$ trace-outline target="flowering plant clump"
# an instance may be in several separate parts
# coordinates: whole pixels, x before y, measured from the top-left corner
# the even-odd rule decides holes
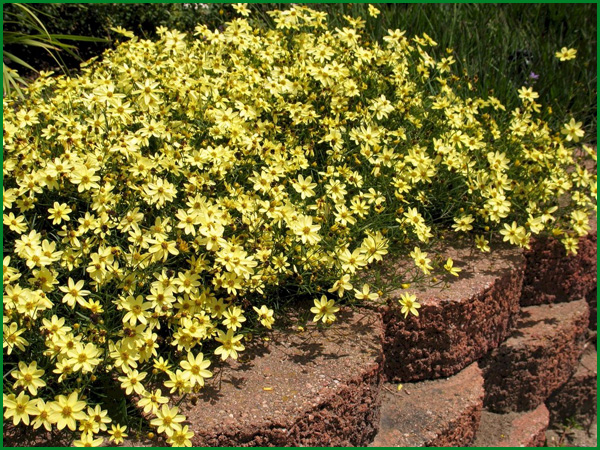
[[[432,55],[436,43],[426,35],[409,38],[401,30],[390,30],[381,44],[369,42],[360,34],[365,21],[347,16],[348,26],[329,30],[326,15],[297,5],[289,10],[271,12],[276,29],[264,29],[245,17],[231,21],[222,32],[198,25],[194,36],[159,28],[160,41],[142,40],[123,30],[128,40],[98,60],[84,64],[78,77],[42,75],[28,88],[25,101],[4,98],[4,308],[5,418],[37,428],[78,431],[77,445],[99,445],[105,432],[117,444],[127,436],[126,414],[118,421],[102,395],[107,386],[115,382],[151,417],[150,423],[174,445],[190,445],[192,435],[177,407],[168,405],[168,396],[199,392],[217,361],[238,357],[250,332],[276,324],[278,307],[285,299],[314,298],[314,320],[332,324],[340,301],[376,301],[386,287],[362,284],[359,274],[383,259],[395,245],[399,254],[412,259],[421,276],[442,272],[459,277],[460,267],[432,253],[431,244],[444,229],[458,232],[487,252],[493,238],[527,248],[531,235],[549,231],[576,253],[578,238],[588,232],[587,218],[596,205],[596,175],[577,160],[575,149],[585,132],[574,117],[556,132],[540,119],[536,93],[524,86],[519,92],[523,105],[509,112],[498,98],[470,98],[461,78],[452,73],[452,52],[437,61]],[[416,297],[408,293],[401,298],[402,314],[418,314]],[[585,146],[581,155],[595,159],[595,152]]]

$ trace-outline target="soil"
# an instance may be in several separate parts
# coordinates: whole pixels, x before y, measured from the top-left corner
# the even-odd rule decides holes
[[[597,448],[597,417],[595,417],[588,427],[582,427],[579,425],[576,427],[569,426],[563,427],[557,426],[553,427],[546,432],[546,447],[553,447],[563,446],[574,447],[586,447]]]

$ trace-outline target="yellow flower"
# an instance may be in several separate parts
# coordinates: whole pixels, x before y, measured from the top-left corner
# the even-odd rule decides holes
[[[38,429],[43,425],[47,431],[51,431],[52,425],[49,420],[49,416],[51,411],[49,404],[45,403],[43,399],[37,398],[35,418],[32,423],[33,429]]]
[[[314,299],[314,307],[312,307],[310,311],[314,314],[313,322],[317,322],[320,320],[325,323],[329,324],[335,321],[336,319],[335,313],[341,309],[337,306],[336,307],[334,300],[328,300],[326,296],[322,295],[321,299]]]
[[[355,290],[355,297],[360,300],[375,300],[379,298],[379,294],[375,292],[370,292],[370,287],[368,284],[364,284],[362,290],[362,292],[356,289]]]
[[[222,314],[225,318],[222,323],[229,329],[236,331],[237,329],[242,327],[242,323],[246,321],[246,319],[243,315],[242,309],[238,307],[230,307]]]
[[[226,334],[222,330],[217,330],[219,336],[214,339],[218,342],[222,342],[220,343],[223,344],[215,349],[215,355],[221,355],[222,361],[230,357],[237,360],[239,350],[242,351],[246,348],[239,342],[243,337],[243,335],[233,335],[233,330],[229,329]]]
[[[128,370],[125,375],[117,378],[121,382],[121,386],[125,391],[126,395],[130,395],[133,391],[134,392],[141,396],[144,391],[144,388],[141,382],[147,375],[146,371],[141,373],[136,370]]]
[[[166,371],[170,370],[171,366],[168,361],[167,361],[161,356],[159,357],[154,359],[153,367],[158,370],[164,372],[168,372]]]
[[[185,425],[179,429],[175,429],[172,435],[167,439],[167,443],[174,447],[191,447],[192,443],[190,439],[194,436],[194,432],[189,430],[188,425]]]
[[[36,405],[37,404],[36,400],[30,400],[30,397],[21,392],[17,398],[14,394],[8,394],[10,395],[3,394],[3,406],[5,409],[4,416],[6,419],[13,418],[13,425],[18,425],[21,421],[26,425],[30,424],[29,415],[36,415],[38,411]]]
[[[522,241],[526,234],[526,230],[522,226],[518,226],[518,225],[514,220],[511,225],[504,224],[504,229],[499,232],[504,236],[503,241],[508,241],[514,245],[519,245]]]
[[[143,301],[144,299],[142,295],[138,295],[137,297],[129,296],[123,301],[122,300],[121,305],[127,312],[122,319],[124,323],[128,323],[133,326],[138,323],[144,324],[149,323],[146,316],[150,314],[145,312],[152,307],[152,303]]]
[[[570,49],[564,46],[561,50],[556,52],[555,55],[561,61],[565,61],[569,60],[574,59],[576,58],[577,50],[573,49]]]
[[[406,293],[402,295],[398,301],[402,307],[401,312],[402,314],[403,312],[405,319],[409,313],[410,313],[416,316],[419,316],[418,310],[416,310],[422,306],[418,302],[415,295]]]
[[[73,211],[67,204],[59,204],[58,202],[54,202],[53,208],[49,208],[48,211],[50,214],[48,217],[53,220],[53,225],[59,224],[63,221],[69,221],[71,216],[67,215]]]
[[[252,12],[248,9],[247,5],[249,4],[245,3],[239,3],[235,4],[235,2],[232,6],[239,14],[246,17],[249,16],[250,12]]]
[[[32,395],[37,395],[37,389],[46,386],[46,382],[40,378],[45,372],[42,370],[37,368],[37,362],[34,361],[27,365],[23,362],[19,362],[18,366],[20,370],[12,372],[12,376],[17,380],[14,385],[15,389],[20,386],[29,390]]]
[[[76,283],[74,281],[71,277],[69,277],[67,286],[60,286],[59,289],[66,294],[62,297],[62,301],[71,307],[74,307],[76,302],[82,305],[85,303],[84,297],[89,295],[91,291],[83,289],[84,285],[84,280],[81,280]]]
[[[430,265],[431,260],[427,257],[427,253],[421,251],[419,247],[414,247],[414,250],[410,254],[414,261],[416,266],[420,268],[425,275],[430,274],[430,270],[434,268]]]
[[[86,415],[83,411],[87,403],[78,399],[78,394],[75,390],[69,396],[59,395],[55,401],[50,403],[51,412],[49,418],[50,422],[55,423],[58,429],[61,430],[67,427],[72,431],[76,431],[76,421],[80,421],[85,420]]]
[[[343,297],[345,291],[350,291],[353,287],[350,281],[350,275],[345,274],[333,284],[332,288],[328,289],[328,292],[333,293],[337,292],[339,297]]]
[[[292,183],[292,187],[301,195],[302,200],[311,197],[315,195],[314,189],[317,185],[316,183],[312,183],[312,177],[310,176],[304,178],[303,175],[298,175],[298,181]]]
[[[134,33],[123,28],[119,26],[115,27],[110,27],[110,30],[129,38],[133,38],[135,37]]]
[[[578,142],[582,136],[583,137],[585,133],[582,128],[582,122],[576,122],[574,118],[571,118],[570,122],[564,124],[562,131],[566,136],[567,141],[571,141]]]
[[[488,252],[490,251],[489,242],[483,235],[477,235],[475,238],[475,242],[478,248],[483,252]]]
[[[163,405],[161,409],[156,412],[157,417],[151,421],[151,425],[157,427],[158,434],[164,432],[168,437],[172,436],[174,432],[181,429],[180,423],[185,420],[185,416],[178,414],[178,407],[169,408],[167,405]]]
[[[266,305],[262,305],[260,309],[253,307],[254,311],[257,313],[261,324],[270,330],[274,321],[273,315],[274,313],[273,309],[268,309]]]
[[[127,431],[127,427],[126,426],[122,426],[118,424],[113,424],[108,432],[110,436],[109,439],[111,441],[115,444],[118,445],[123,442],[124,438],[128,436],[125,432]]]
[[[91,432],[83,432],[78,440],[73,441],[73,447],[100,447],[103,443],[104,439],[100,438],[94,439],[94,434]]]
[[[183,376],[189,380],[193,386],[197,385],[204,386],[204,379],[209,378],[213,376],[212,372],[206,370],[212,363],[208,360],[204,360],[203,353],[199,353],[195,358],[192,352],[188,352],[187,360],[182,361],[180,364],[183,370],[184,368]]]
[[[293,230],[296,235],[300,237],[302,243],[317,244],[321,239],[320,235],[318,233],[321,227],[320,225],[313,224],[313,219],[311,216],[301,215],[293,224]]]
[[[452,220],[456,223],[452,225],[452,228],[457,231],[469,231],[473,229],[472,223],[473,223],[475,219],[469,214],[470,215],[465,215],[460,217],[456,217]]]
[[[80,370],[84,373],[91,372],[101,361],[99,357],[103,352],[92,343],[89,343],[84,346],[82,343],[76,343],[74,347],[66,353],[70,360],[70,364],[72,365],[73,371],[78,371]]]
[[[96,424],[97,427],[102,431],[107,431],[107,424],[111,423],[111,419],[108,415],[108,410],[102,410],[100,405],[96,405],[94,408],[88,407],[87,414],[91,421]]]
[[[523,86],[523,87],[519,89],[518,94],[519,92],[519,98],[525,101],[533,102],[535,99],[539,98],[539,94],[538,93],[533,91],[533,88]]]
[[[170,393],[172,394],[176,392],[180,395],[186,393],[191,392],[192,388],[192,384],[185,374],[182,370],[177,369],[176,372],[167,371],[167,375],[169,375],[169,379],[164,382],[165,387],[171,388]]]
[[[138,406],[142,407],[145,413],[149,413],[156,414],[158,409],[161,404],[165,404],[168,402],[168,398],[163,396],[160,389],[158,389],[153,392],[144,391],[143,396],[138,402]]]
[[[368,7],[368,12],[371,17],[376,18],[380,14],[380,10],[371,4],[369,4]]]
[[[25,216],[21,215],[15,217],[14,213],[10,212],[9,214],[3,214],[3,224],[8,226],[10,230],[14,231],[20,234],[27,232],[27,224],[23,221],[25,221]]]
[[[452,258],[448,258],[446,263],[444,266],[444,267],[450,274],[458,277],[459,275],[458,276],[459,273],[462,269],[454,267]]]
[[[3,348],[8,347],[7,354],[10,355],[16,346],[20,351],[24,351],[25,347],[29,345],[28,341],[20,336],[26,329],[19,329],[17,323],[11,322],[9,326],[3,323]]]

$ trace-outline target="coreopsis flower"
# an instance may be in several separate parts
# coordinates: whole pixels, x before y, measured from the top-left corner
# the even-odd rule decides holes
[[[134,392],[141,396],[144,391],[144,388],[141,381],[146,378],[147,374],[146,372],[140,372],[131,369],[126,372],[124,376],[117,377],[121,383],[121,387],[125,390],[125,392],[128,396]]]
[[[51,412],[48,419],[57,426],[58,430],[61,430],[67,427],[72,431],[76,431],[76,425],[77,421],[85,420],[86,416],[85,412],[83,410],[86,406],[86,402],[78,399],[78,393],[74,391],[69,396],[59,395],[55,401],[50,403]]]
[[[409,313],[419,317],[418,308],[422,307],[418,302],[415,295],[406,293],[404,293],[398,301],[402,307],[400,312],[404,315],[405,319]]]
[[[168,436],[172,436],[176,430],[181,430],[181,422],[185,421],[185,416],[178,414],[179,410],[178,407],[169,408],[167,405],[163,405],[156,413],[157,417],[151,421],[151,425],[157,427],[158,433],[164,433]]]
[[[526,235],[526,231],[524,227],[520,226],[514,221],[510,224],[504,224],[504,229],[499,231],[502,236],[503,234],[503,241],[507,241],[514,245],[518,245],[522,242]]]
[[[574,59],[576,58],[577,50],[571,48],[563,47],[561,50],[556,52],[555,55],[560,61],[565,61],[569,60]]]
[[[164,404],[168,403],[168,398],[163,396],[162,395],[161,389],[157,389],[151,392],[147,391],[143,391],[142,398],[138,402],[138,406],[142,408],[145,413],[150,413],[155,414],[161,404]]]
[[[20,361],[18,365],[18,371],[13,371],[11,374],[16,380],[13,387],[22,387],[28,390],[33,396],[37,395],[37,389],[46,386],[46,382],[41,378],[45,371],[37,368],[37,362],[33,361],[28,365],[24,362]]]
[[[222,330],[217,330],[218,335],[215,339],[216,341],[221,343],[221,345],[215,349],[215,355],[220,355],[222,360],[226,360],[229,356],[233,359],[237,359],[239,351],[242,351],[246,348],[240,342],[244,335],[233,335],[234,331],[230,328],[225,334]]]
[[[110,437],[109,438],[110,441],[117,445],[121,444],[123,442],[124,438],[129,436],[124,432],[128,431],[126,426],[122,426],[118,424],[111,424],[111,428],[108,432]]]
[[[372,292],[370,291],[370,287],[368,284],[364,284],[362,290],[362,291],[355,289],[355,298],[356,298],[360,300],[375,300],[379,298],[379,294],[376,292]]]
[[[259,320],[262,325],[270,330],[274,322],[274,310],[270,309],[265,305],[261,305],[260,309],[256,307],[253,307],[254,310],[258,315]]]
[[[183,360],[180,364],[183,370],[184,370],[183,375],[185,377],[191,382],[193,386],[199,385],[200,386],[204,386],[204,379],[212,377],[213,373],[206,369],[212,364],[209,360],[205,360],[203,353],[198,353],[195,357],[192,352],[188,352],[187,360]]]
[[[31,398],[22,391],[16,398],[14,394],[3,394],[4,419],[13,419],[13,425],[17,426],[21,422],[28,426],[30,422],[30,416],[34,416],[37,412],[36,401],[29,399]]]
[[[189,425],[184,425],[183,427],[174,430],[172,435],[167,438],[167,442],[174,447],[191,447],[192,445],[191,439],[194,435],[194,432],[189,430]]]
[[[94,433],[90,432],[84,432],[80,435],[80,439],[73,441],[73,447],[99,447],[103,444],[104,440],[102,437],[95,438]]]
[[[370,16],[376,18],[380,14],[380,10],[371,4],[369,4],[368,7],[368,11]]]
[[[455,267],[452,258],[448,258],[446,264],[444,265],[444,269],[449,273],[454,276],[458,277],[459,273],[462,269]]]
[[[321,299],[314,299],[314,306],[310,310],[314,315],[313,322],[317,322],[320,320],[323,322],[328,324],[334,322],[336,319],[335,313],[341,309],[335,304],[334,300],[328,300],[326,296],[322,295]]]
[[[431,260],[427,257],[427,253],[421,251],[419,247],[414,247],[414,250],[410,254],[414,261],[416,266],[420,268],[425,274],[429,274],[433,268],[430,264]]]
[[[582,127],[582,122],[577,122],[572,117],[571,120],[563,126],[562,132],[566,137],[567,141],[571,141],[577,142],[583,137],[585,133]]]

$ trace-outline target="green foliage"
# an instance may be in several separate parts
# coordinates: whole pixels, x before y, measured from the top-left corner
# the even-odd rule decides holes
[[[381,14],[375,19],[368,15],[367,4],[316,4],[312,6],[328,13],[330,23],[335,27],[347,26],[344,15],[363,18],[366,22],[365,33],[379,43],[389,29],[399,28],[411,35],[426,33],[439,43],[437,56],[441,57],[447,48],[453,48],[460,72],[466,71],[478,95],[491,94],[505,98],[509,108],[518,104],[517,89],[525,84],[533,85],[543,101],[553,112],[545,111],[544,118],[554,125],[565,116],[573,115],[586,124],[586,133],[596,137],[596,86],[597,82],[596,63],[597,56],[596,33],[597,4],[378,4]],[[46,24],[50,32],[98,37],[110,40],[115,37],[111,27],[121,26],[144,38],[156,38],[156,27],[161,26],[190,33],[199,22],[211,28],[221,27],[235,15],[231,4],[186,4],[182,3],[122,4],[31,4],[38,10],[53,17],[51,23]],[[249,4],[253,14],[267,24],[273,24],[266,11],[276,9],[288,9],[290,4]],[[569,65],[561,64],[554,56],[554,52],[565,46],[577,48],[578,58]],[[101,53],[109,44],[83,43],[78,46],[80,55],[86,59]],[[30,53],[51,65],[54,61],[38,49],[29,49]],[[75,67],[78,61],[66,55],[65,61]],[[7,10],[15,9],[14,5],[5,5],[5,19]],[[531,78],[530,73],[537,75],[537,79]]]
[[[65,65],[59,53],[60,51],[64,51],[74,58],[78,58],[74,51],[76,46],[63,42],[63,40],[97,42],[103,42],[103,39],[83,36],[60,34],[50,34],[39,16],[43,14],[45,21],[53,17],[24,4],[14,3],[12,10],[4,11],[4,23],[5,29],[3,35],[3,92],[9,94],[12,89],[16,90],[22,98],[23,95],[19,85],[27,85],[26,81],[18,75],[17,71],[9,67],[6,62],[7,60],[35,72],[39,71],[25,60],[11,52],[6,47],[25,46],[32,47],[45,52],[52,58],[54,62],[65,70]]]

